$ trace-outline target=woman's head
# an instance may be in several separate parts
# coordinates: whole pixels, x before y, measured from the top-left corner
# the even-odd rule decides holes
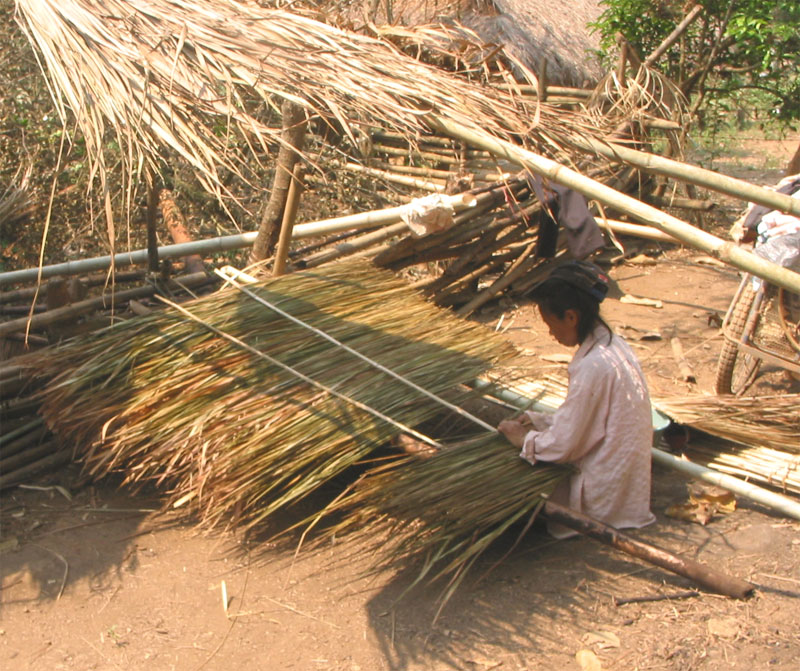
[[[543,318],[554,338],[562,344],[571,346],[581,343],[592,331],[598,323],[607,327],[599,314],[599,306],[608,291],[608,278],[593,264],[580,261],[570,261],[556,268],[547,279],[535,286],[528,296],[537,303]]]

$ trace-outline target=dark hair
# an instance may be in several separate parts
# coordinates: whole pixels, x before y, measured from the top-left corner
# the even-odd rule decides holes
[[[600,303],[595,296],[558,277],[550,277],[535,287],[530,294],[530,298],[539,305],[542,310],[553,315],[559,319],[563,319],[567,310],[575,310],[578,315],[577,332],[578,342],[582,343],[598,323],[608,330],[610,340],[612,332],[610,328],[599,314]]]

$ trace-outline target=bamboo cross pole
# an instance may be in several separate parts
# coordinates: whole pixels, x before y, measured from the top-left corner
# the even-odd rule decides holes
[[[631,165],[650,173],[669,177],[713,190],[742,200],[751,202],[784,212],[800,216],[800,200],[741,180],[695,166],[609,142],[604,142],[584,136],[574,136],[570,139],[574,147],[588,153],[597,154],[614,161]]]
[[[588,198],[617,209],[647,224],[655,227],[677,238],[688,245],[702,250],[714,257],[800,295],[800,274],[779,266],[739,247],[733,243],[725,241],[672,216],[583,175],[559,163],[477,129],[468,128],[455,122],[432,115],[427,118],[431,126],[437,130],[485,149],[498,156],[522,165],[533,173],[541,175],[581,193]],[[772,197],[781,196],[788,201],[794,201],[791,208],[800,214],[800,200],[765,190],[754,186],[753,191],[759,195],[762,201],[769,200],[763,194],[768,194]],[[692,172],[698,170],[722,179],[722,175],[691,167]],[[607,146],[586,139],[587,146]],[[639,152],[632,153],[650,156]]]

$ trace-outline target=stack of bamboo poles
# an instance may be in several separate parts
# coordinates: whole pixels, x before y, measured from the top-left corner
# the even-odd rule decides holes
[[[36,396],[48,427],[66,444],[74,446],[88,473],[95,477],[120,469],[130,482],[157,481],[168,493],[171,504],[184,504],[209,524],[234,521],[248,528],[263,521],[279,509],[295,503],[396,436],[441,414],[443,406],[288,319],[238,290],[226,289],[188,303],[115,326],[76,342],[42,350],[22,359],[28,378],[45,383]],[[277,278],[251,289],[262,299],[322,331],[420,387],[458,404],[470,392],[458,386],[515,353],[505,341],[475,324],[463,322],[410,292],[403,281],[364,262],[349,261]]]

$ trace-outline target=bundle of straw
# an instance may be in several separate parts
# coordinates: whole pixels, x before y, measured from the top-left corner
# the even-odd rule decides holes
[[[658,399],[654,404],[674,420],[719,437],[742,444],[786,451],[796,454],[800,453],[800,416],[797,411],[800,400],[800,394],[785,394],[753,397],[711,396],[688,396]]]
[[[361,459],[401,431],[399,424],[412,428],[442,412],[440,406],[427,397],[237,290],[227,289],[185,304],[180,310],[169,310],[104,330],[85,340],[38,353],[26,364],[44,377],[61,370],[41,392],[42,414],[57,436],[70,440],[94,477],[121,469],[131,483],[152,480],[167,486],[173,503],[189,502],[209,525],[233,518],[248,528],[299,499]],[[449,402],[461,402],[459,385],[515,353],[509,344],[478,325],[464,322],[419,298],[391,273],[352,260],[251,285],[250,291],[434,394],[447,394]]]
[[[496,433],[485,433],[450,446],[427,459],[404,458],[367,472],[347,494],[330,506],[329,511],[344,512],[344,519],[330,529],[335,534],[368,528],[376,546],[388,547],[389,551],[376,555],[385,567],[399,568],[410,562],[421,562],[421,570],[407,590],[421,581],[433,581],[450,576],[440,600],[443,607],[481,553],[515,524],[524,523],[520,536],[527,530],[544,501],[561,479],[570,473],[569,467],[550,464],[537,464],[534,468],[519,458],[518,451]]]

